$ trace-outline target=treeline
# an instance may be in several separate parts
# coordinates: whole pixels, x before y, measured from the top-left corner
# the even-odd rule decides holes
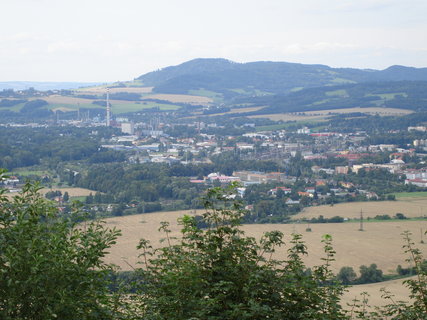
[[[357,285],[364,284],[373,283],[391,280],[393,279],[411,276],[427,272],[427,260],[422,260],[417,267],[410,267],[404,268],[399,264],[396,269],[396,274],[384,275],[383,271],[378,268],[376,264],[371,264],[369,267],[364,265],[360,266],[359,271],[359,277],[356,273],[352,267],[342,267],[338,273],[336,277],[338,281],[345,285]]]
[[[109,128],[97,128],[97,134],[92,134],[92,129],[67,127],[29,128],[0,127],[0,166],[11,170],[15,168],[32,166],[42,163],[50,164],[55,167],[59,161],[87,160],[91,163],[113,161],[122,161],[124,156],[113,151],[99,151],[102,138],[110,137],[114,130]]]
[[[376,134],[379,132],[386,132],[392,130],[406,130],[410,126],[417,126],[427,121],[427,112],[418,112],[400,116],[392,116],[382,117],[378,115],[369,115],[354,113],[356,114],[335,115],[328,121],[328,125],[335,130],[339,132],[346,132],[365,131],[368,133],[372,133]]]

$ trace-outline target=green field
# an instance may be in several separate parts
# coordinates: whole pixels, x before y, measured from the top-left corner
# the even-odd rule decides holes
[[[29,176],[40,176],[49,175],[49,172],[45,170],[31,170],[23,168],[24,169],[14,169],[9,175]]]
[[[414,198],[427,198],[427,192],[403,192],[399,193],[393,193],[393,194],[396,198],[397,199]]]
[[[401,95],[405,97],[407,97],[407,94],[403,92],[396,92],[398,93],[393,93],[375,94],[368,94],[364,95],[367,97],[372,96],[377,96],[381,98],[383,100],[393,100],[396,96]]]
[[[145,109],[149,109],[157,107],[161,110],[167,111],[170,110],[176,110],[182,107],[172,104],[166,104],[151,102],[142,102],[138,103],[136,102],[132,103],[126,102],[121,103],[111,103],[111,110],[113,114],[117,114],[140,111]],[[44,108],[51,109],[62,109],[72,111],[76,111],[80,108],[94,109],[99,108],[103,108],[102,106],[88,103],[89,104],[67,104],[61,103],[63,104],[54,103],[56,104],[50,104]]]
[[[140,103],[128,103],[118,104],[116,103],[112,104],[112,114],[116,114],[141,111],[141,110],[154,108],[157,107],[161,110],[165,111],[174,110],[181,108],[180,106],[171,104],[166,104],[151,102],[142,102]]]
[[[342,89],[341,90],[329,91],[325,93],[328,96],[347,96],[348,94],[346,90]]]
[[[211,91],[204,89],[199,89],[197,90],[189,90],[188,94],[193,95],[202,96],[207,97],[212,99],[216,102],[221,102],[223,101],[223,97],[222,94],[217,92]]]

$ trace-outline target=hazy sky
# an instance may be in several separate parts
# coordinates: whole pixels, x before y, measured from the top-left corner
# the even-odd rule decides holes
[[[268,60],[330,65],[334,67],[349,67],[383,69],[395,64],[427,68],[427,0],[179,0],[2,0],[0,24],[0,81],[106,81],[130,80],[144,73],[199,57],[222,57],[238,62]]]

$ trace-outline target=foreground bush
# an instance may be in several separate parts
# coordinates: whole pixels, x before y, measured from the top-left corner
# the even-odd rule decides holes
[[[240,221],[244,214],[241,203],[233,200],[234,189],[232,185],[229,189],[214,188],[209,190],[204,200],[206,211],[203,218],[208,227],[204,229],[198,228],[195,219],[185,215],[180,221],[182,228],[182,239],[175,242],[170,237],[167,223],[162,224],[161,230],[165,233],[167,246],[153,253],[147,240],[141,240],[140,245],[143,267],[138,271],[145,282],[137,298],[141,304],[140,312],[144,319],[281,319],[345,319],[345,315],[339,304],[339,298],[343,290],[339,284],[334,282],[334,277],[329,268],[334,252],[330,244],[331,240],[329,236],[324,237],[325,249],[324,264],[314,268],[308,273],[300,257],[307,253],[306,248],[299,235],[294,235],[288,250],[288,259],[284,261],[274,260],[273,255],[276,249],[284,244],[282,233],[277,231],[269,232],[258,242],[253,238],[246,236],[240,228]]]
[[[10,199],[4,195],[4,190],[0,192],[0,320],[17,319],[45,320],[54,319],[116,319],[118,314],[113,295],[108,292],[108,275],[112,268],[101,261],[107,250],[114,242],[118,235],[117,230],[107,230],[100,222],[90,222],[78,228],[73,222],[58,217],[58,210],[52,203],[41,197],[36,186],[27,183],[20,195]],[[0,171],[0,178],[4,177],[4,171]]]

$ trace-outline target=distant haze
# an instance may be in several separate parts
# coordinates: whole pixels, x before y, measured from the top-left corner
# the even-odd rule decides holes
[[[239,62],[268,60],[328,65],[334,67],[344,67],[384,69],[392,65],[427,67],[427,1],[423,0],[263,0],[204,1],[196,0],[159,0],[155,1],[123,0],[58,1],[54,0],[4,0],[2,4],[2,18],[0,22],[0,81],[16,81],[107,82],[130,80],[144,73],[200,57],[221,57]]]
[[[52,90],[71,89],[77,89],[77,88],[97,85],[101,84],[99,83],[73,82],[40,82],[18,81],[12,81],[8,82],[0,82],[0,90],[7,89],[19,90],[23,90],[31,88],[31,87],[37,90],[42,91]]]

